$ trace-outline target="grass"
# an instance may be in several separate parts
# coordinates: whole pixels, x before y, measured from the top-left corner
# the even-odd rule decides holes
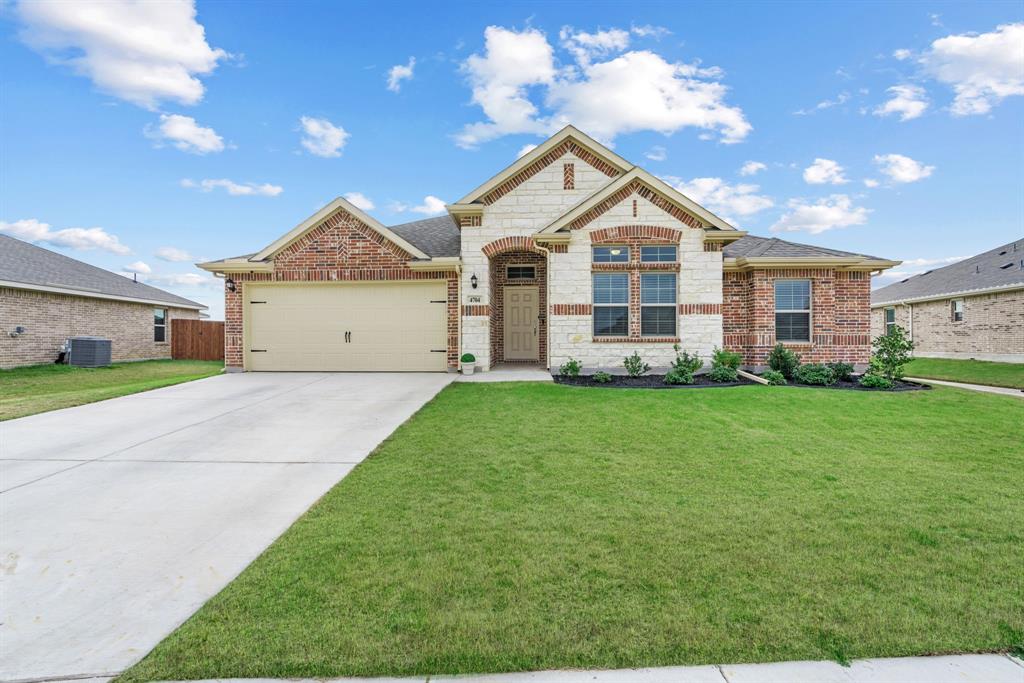
[[[82,368],[56,364],[32,366],[0,371],[0,421],[107,399],[198,379],[219,373],[224,365],[219,361],[185,361],[157,360],[117,364],[104,368]]]
[[[1007,363],[972,360],[962,360],[931,358],[916,358],[907,365],[905,371],[907,376],[971,383],[984,385],[1024,389],[1024,363]]]
[[[1024,402],[948,388],[893,394],[762,387],[672,391],[588,389],[538,384],[466,384],[453,384],[416,414],[221,592],[118,682],[206,678],[373,676],[647,666],[995,651],[1024,647],[1024,506],[1020,486],[1024,457]]]

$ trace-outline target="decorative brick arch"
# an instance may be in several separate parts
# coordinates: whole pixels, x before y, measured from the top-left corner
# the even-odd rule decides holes
[[[675,229],[661,226],[643,225],[626,225],[595,230],[590,233],[591,243],[596,244],[618,242],[629,240],[646,240],[679,243],[681,239],[681,232]]]
[[[505,253],[517,251],[525,251],[545,255],[544,251],[537,247],[532,237],[528,236],[508,236],[489,243],[482,248],[482,252],[489,258]]]

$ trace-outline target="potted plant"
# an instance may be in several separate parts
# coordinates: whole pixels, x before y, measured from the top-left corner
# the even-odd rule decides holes
[[[466,353],[461,356],[461,370],[464,375],[472,375],[474,371],[476,358],[472,353]]]

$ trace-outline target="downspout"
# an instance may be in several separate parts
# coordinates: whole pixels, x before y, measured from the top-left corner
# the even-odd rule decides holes
[[[534,241],[534,247],[543,253],[545,257],[545,309],[544,313],[545,317],[544,322],[547,342],[545,350],[545,369],[550,369],[551,333],[550,325],[551,317],[550,312],[551,308],[550,287],[551,273],[552,271],[550,259],[551,251]]]

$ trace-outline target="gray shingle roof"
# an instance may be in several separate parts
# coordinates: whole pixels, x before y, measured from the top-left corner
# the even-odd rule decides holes
[[[724,257],[729,258],[743,257],[792,258],[861,257],[872,259],[878,259],[878,257],[786,241],[776,238],[766,238],[748,235],[725,246],[723,250]]]
[[[973,291],[1019,284],[1024,288],[1024,237],[965,260],[911,277],[904,280],[872,291],[872,305],[892,302]]]
[[[451,257],[460,255],[460,232],[453,218],[447,214],[442,216],[391,226],[387,229],[392,231],[431,257]]]
[[[25,242],[7,235],[0,235],[0,280],[31,285],[78,290],[85,296],[95,294],[151,301],[192,308],[207,308],[201,304],[100,268]]]

